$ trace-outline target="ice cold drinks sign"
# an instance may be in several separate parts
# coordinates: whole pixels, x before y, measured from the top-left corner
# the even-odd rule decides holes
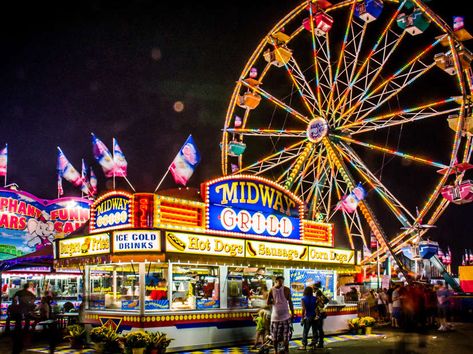
[[[128,252],[144,252],[161,251],[161,239],[159,231],[137,230],[130,231],[122,231],[113,233],[113,253]]]

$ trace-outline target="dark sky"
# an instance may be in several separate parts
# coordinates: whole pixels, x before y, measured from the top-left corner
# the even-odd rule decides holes
[[[9,143],[9,181],[18,183],[22,189],[44,198],[54,198],[56,194],[56,145],[60,146],[73,165],[79,169],[81,157],[93,165],[104,189],[104,176],[92,158],[90,132],[94,133],[110,147],[113,136],[117,139],[129,163],[129,178],[137,190],[149,192],[153,190],[187,136],[192,132],[204,159],[189,184],[196,187],[202,181],[220,175],[220,153],[218,145],[229,99],[242,68],[261,39],[275,23],[299,2],[291,0],[247,0],[219,2],[199,1],[188,2],[145,0],[115,1],[86,1],[47,2],[19,1],[3,6],[0,24],[0,144]],[[450,206],[431,234],[445,248],[448,240],[455,250],[454,259],[458,264],[461,249],[473,247],[471,224],[473,205]],[[466,1],[447,2],[436,0],[429,5],[450,23],[451,15],[466,14],[461,8]],[[184,110],[178,113],[172,109],[175,101],[184,102]],[[76,191],[65,182],[66,195],[78,195]],[[168,176],[162,188],[175,187],[172,178]]]

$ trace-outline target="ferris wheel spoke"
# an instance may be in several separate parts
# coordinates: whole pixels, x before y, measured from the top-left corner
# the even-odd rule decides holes
[[[341,106],[343,107],[341,112],[342,116],[345,111],[346,102],[353,89],[358,82],[365,82],[362,86],[366,86],[366,83],[368,77],[368,73],[374,72],[379,65],[385,61],[382,58],[386,56],[385,53],[390,47],[398,45],[402,39],[403,35],[399,36],[396,32],[392,31],[392,27],[396,22],[398,16],[406,1],[402,1],[397,9],[390,18],[385,28],[374,45],[371,50],[362,63],[357,72],[345,90],[342,97],[333,112],[338,112]],[[373,60],[376,58],[375,54],[380,54],[381,60]],[[394,40],[390,38],[394,36]],[[384,43],[384,46],[379,46]],[[372,69],[369,69],[371,65]]]
[[[437,110],[439,107],[456,101],[456,97],[452,97],[434,102],[432,102],[419,106],[408,108],[393,112],[377,116],[364,118],[335,128],[336,131],[340,131],[351,135],[379,130],[385,128],[397,125],[409,123],[425,119],[442,116],[446,117],[450,114],[459,112],[460,107],[441,110]]]
[[[242,84],[251,90],[259,94],[266,99],[278,107],[283,109],[291,115],[301,121],[305,123],[309,123],[309,119],[291,107],[259,87],[251,85],[245,81],[241,81]]]
[[[325,222],[329,222],[332,207],[332,190],[334,175],[334,169],[330,164],[327,154],[321,154],[314,171],[313,188],[313,193],[308,200],[310,201],[310,215],[312,219],[319,220],[324,220]],[[324,149],[322,145],[320,149]]]
[[[289,130],[283,129],[279,130],[267,129],[261,129],[239,128],[227,128],[226,131],[230,134],[237,134],[244,137],[254,136],[271,137],[275,137],[280,138],[278,137],[299,138],[305,138],[307,134],[306,130]]]
[[[352,21],[351,32],[351,39],[347,44],[343,60],[344,62],[343,68],[340,74],[340,77],[345,77],[345,80],[338,80],[344,85],[341,91],[337,88],[337,95],[334,99],[335,107],[329,120],[333,125],[335,122],[336,114],[344,100],[345,94],[349,88],[350,84],[354,79],[356,73],[357,63],[358,63],[368,25],[366,21],[362,26],[356,21]],[[355,26],[360,29],[355,30]]]
[[[398,94],[406,87],[412,83],[428,71],[435,66],[435,62],[429,65],[422,62],[420,59],[430,52],[434,47],[440,43],[442,37],[437,39],[399,69],[389,78],[381,83],[371,91],[367,92],[343,114],[342,113],[341,118],[347,119],[350,115],[354,116],[354,119],[360,119],[360,112],[363,111],[363,105],[367,100],[370,104],[370,109],[364,114],[368,115],[381,104],[386,102],[390,98]],[[353,113],[358,110],[357,114]]]
[[[286,189],[290,189],[293,185],[295,181],[307,159],[311,156],[311,152],[315,143],[308,141],[305,145],[304,149],[302,150],[289,168],[288,173],[284,173],[287,177],[284,186]]]
[[[319,115],[321,114],[321,107],[311,88],[299,66],[293,55],[291,58],[285,66],[288,74],[296,88],[311,116],[314,117],[314,114],[317,110]]]
[[[351,5],[346,27],[343,41],[341,47],[339,51],[339,55],[336,66],[333,80],[327,104],[327,110],[325,116],[329,117],[328,116],[330,107],[332,110],[334,107],[334,95],[337,90],[338,92],[338,83],[340,71],[345,55],[345,50],[348,42],[350,31],[352,25],[354,14],[355,9],[357,2],[353,1],[352,5]]]
[[[400,151],[398,151],[372,144],[353,139],[349,137],[342,136],[336,135],[330,135],[337,139],[339,139],[348,143],[355,144],[379,152],[388,154],[402,158],[407,160],[416,162],[441,169],[447,168],[448,166],[442,163],[437,162],[416,156],[411,154],[407,154]]]
[[[271,155],[265,157],[254,163],[242,168],[235,172],[239,174],[244,172],[259,175],[268,171],[282,164],[285,164],[298,157],[303,150],[305,146],[305,139],[290,146],[286,147],[279,151]]]
[[[410,212],[382,183],[366,166],[358,155],[346,144],[340,141],[338,144],[334,144],[334,147],[346,161],[350,165],[355,169],[369,186],[379,195],[403,226],[408,227],[412,226],[412,223],[415,218]]]

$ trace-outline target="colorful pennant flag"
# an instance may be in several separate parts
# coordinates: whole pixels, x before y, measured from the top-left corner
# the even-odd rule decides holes
[[[62,178],[59,172],[57,174],[57,185],[58,193],[58,197],[62,196],[64,193],[63,187],[62,184]]]
[[[115,138],[113,138],[113,149],[114,171],[114,175],[120,177],[126,177],[127,175],[127,162],[124,155]]]
[[[84,159],[82,159],[81,174],[82,181],[81,190],[84,194],[90,194],[90,187],[89,182],[87,176],[87,167],[85,163]]]
[[[0,151],[0,176],[6,176],[7,174],[8,153],[8,144],[6,144],[4,148],[1,150]]]
[[[191,134],[187,139],[170,166],[169,169],[173,176],[176,183],[180,184],[185,186],[192,175],[198,163],[200,162],[201,158],[200,154],[196,146]]]
[[[98,182],[97,178],[91,166],[90,168],[90,179],[89,183],[90,187],[89,191],[91,196],[95,196],[97,194],[98,188],[97,189]]]
[[[104,173],[107,178],[113,177],[114,171],[114,161],[112,155],[106,145],[92,133],[92,137],[93,153],[94,157],[97,161],[102,167]]]
[[[82,178],[78,171],[73,167],[60,148],[61,147],[57,147],[58,149],[57,171],[60,176],[77,187],[82,187]]]
[[[357,187],[356,187],[347,195],[342,198],[337,204],[335,208],[335,210],[341,210],[349,213],[353,213],[356,209],[359,202],[365,198],[366,194],[365,190],[364,189],[361,184],[362,183],[358,183]]]

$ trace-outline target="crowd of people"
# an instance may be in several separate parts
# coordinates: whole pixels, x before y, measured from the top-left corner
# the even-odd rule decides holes
[[[441,281],[437,285],[414,282],[408,285],[398,284],[391,284],[390,289],[378,289],[378,291],[371,289],[360,297],[366,305],[367,308],[361,310],[373,317],[379,322],[390,322],[393,328],[403,328],[409,330],[427,328],[436,328],[441,331],[446,331],[452,328],[448,321],[448,311],[450,307],[450,300],[451,292]],[[351,293],[355,292],[353,287]]]

